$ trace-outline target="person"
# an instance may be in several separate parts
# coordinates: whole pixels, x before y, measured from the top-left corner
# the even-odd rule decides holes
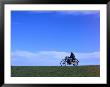
[[[73,59],[72,60],[73,63],[73,60],[76,60],[75,56],[72,51],[69,58]]]

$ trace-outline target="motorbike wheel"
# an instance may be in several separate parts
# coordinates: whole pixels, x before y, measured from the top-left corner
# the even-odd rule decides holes
[[[78,66],[78,62],[76,60],[73,64],[73,66]]]
[[[60,63],[61,66],[66,66],[66,63],[63,59]]]

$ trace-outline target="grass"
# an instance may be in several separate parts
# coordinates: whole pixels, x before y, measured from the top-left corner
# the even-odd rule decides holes
[[[71,66],[65,66],[67,67],[63,66],[64,67],[58,66],[12,66],[11,69],[11,76],[14,77],[99,77],[100,75],[100,66],[98,65],[91,65],[89,66],[75,66],[77,67]]]

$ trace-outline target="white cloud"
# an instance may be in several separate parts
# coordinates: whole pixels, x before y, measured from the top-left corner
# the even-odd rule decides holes
[[[67,52],[48,51],[42,51],[34,53],[35,52],[21,51],[14,51],[16,52],[12,52],[12,65],[29,65],[27,66],[31,65],[29,66],[34,65],[40,65],[38,66],[45,65],[43,66],[48,65],[59,65],[59,63],[61,60],[62,59],[66,56],[68,56],[71,54]],[[97,63],[99,63],[100,53],[98,52],[93,52],[89,53],[74,53],[76,57],[79,61],[83,61],[80,63],[85,64],[89,64],[89,61],[91,64],[91,60],[94,60],[92,59],[96,60]]]
[[[53,13],[63,15],[92,15],[90,14],[94,15],[92,14],[98,14],[99,16],[100,11],[96,10],[66,10],[56,11],[58,10],[54,11],[47,11],[43,10],[45,11],[41,10],[43,11],[39,11],[35,10],[37,11],[27,11],[27,12],[32,14],[36,14],[49,13]]]
[[[51,13],[56,11],[51,11],[39,10],[33,10],[31,11],[26,11],[27,13],[34,14],[38,14],[47,13]]]
[[[95,14],[99,14],[101,12],[94,10],[74,10],[72,11],[59,11],[58,13],[66,15],[90,15],[93,14],[91,15]]]
[[[76,53],[76,56],[81,59],[82,59],[95,58],[100,58],[100,53],[98,52],[94,52],[90,53]]]
[[[35,57],[36,55],[36,54],[31,52],[25,51],[14,51],[16,52],[12,52],[12,57],[16,56],[28,58]]]

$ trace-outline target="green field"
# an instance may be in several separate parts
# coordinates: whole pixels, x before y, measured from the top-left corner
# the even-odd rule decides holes
[[[63,67],[59,66],[12,66],[11,69],[11,76],[14,77],[99,77],[100,75],[100,66],[98,65],[91,65],[89,66],[75,66],[77,67],[72,66],[68,66],[64,67],[63,65]]]

